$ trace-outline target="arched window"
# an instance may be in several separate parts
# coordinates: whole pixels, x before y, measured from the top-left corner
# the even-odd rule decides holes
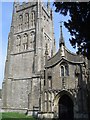
[[[49,91],[48,96],[49,101],[51,101],[51,93]]]
[[[67,63],[62,63],[61,66],[61,76],[69,76],[69,68]]]
[[[22,15],[19,15],[19,30],[21,30],[22,29],[23,17]]]
[[[65,65],[65,75],[68,76],[69,74],[69,70],[67,65]]]
[[[31,26],[33,27],[35,24],[35,14],[34,10],[31,14]]]
[[[48,104],[48,110],[51,111],[51,93],[49,91],[48,96],[48,101],[49,99]]]
[[[35,46],[35,32],[33,30],[30,34],[30,40],[29,38],[30,42],[30,48],[34,48]]]
[[[64,68],[65,67],[61,66],[61,76],[64,76]]]
[[[25,14],[26,20],[26,22],[29,22],[29,14],[27,13]]]
[[[45,106],[44,105],[45,109],[45,113],[47,110],[47,93],[45,92],[44,94]]]
[[[28,35],[26,34],[24,34],[23,41],[22,40],[23,44],[23,50],[27,50],[28,48]]]
[[[28,28],[29,26],[29,14],[27,12],[25,15],[25,27]]]
[[[28,39],[28,36],[25,32],[23,39],[23,43],[26,43]]]
[[[16,51],[19,52],[20,50],[21,38],[21,36],[19,34],[16,38]]]
[[[23,16],[21,15],[19,15],[19,19],[21,23],[23,20]]]
[[[20,44],[21,38],[19,34],[16,39],[16,46],[20,46]]]
[[[47,93],[45,91],[45,100],[47,100]]]

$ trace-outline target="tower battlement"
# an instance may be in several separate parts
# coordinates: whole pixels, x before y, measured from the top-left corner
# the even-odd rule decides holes
[[[20,2],[15,2],[15,5],[14,6],[16,7],[14,8],[16,12],[19,12],[29,8],[32,7],[36,6],[38,2],[37,1],[37,0],[36,1],[32,2],[34,1],[26,2],[18,3]],[[47,2],[47,5],[42,2],[41,3],[41,4],[43,8],[47,13],[49,16],[50,14],[51,8],[50,7]]]
[[[18,3],[17,2],[15,6],[16,12],[24,11],[22,10],[29,9],[31,7],[36,6],[37,2],[24,2],[20,4]]]

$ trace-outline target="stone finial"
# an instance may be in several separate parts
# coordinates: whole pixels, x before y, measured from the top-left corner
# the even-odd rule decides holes
[[[52,8],[50,11],[51,21],[53,17],[53,15],[52,11],[53,13]]]
[[[61,48],[62,43],[64,46],[65,44],[63,36],[62,27],[62,22],[60,22],[60,38],[59,45]]]
[[[14,0],[14,4],[15,6],[19,5],[19,0]]]
[[[50,8],[50,0],[48,0],[47,3],[47,8]]]
[[[13,7],[13,13],[15,13],[17,8],[19,5],[19,1],[18,0],[14,0]]]

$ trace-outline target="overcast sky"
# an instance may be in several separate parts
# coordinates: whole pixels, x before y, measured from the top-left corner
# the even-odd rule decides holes
[[[8,36],[10,29],[11,22],[12,18],[13,4],[13,2],[6,2],[3,0],[5,2],[1,2],[0,5],[0,16],[1,14],[0,19],[0,88],[2,88],[2,82],[4,78],[4,75],[5,61],[7,53]],[[64,17],[58,13],[55,13],[54,11],[54,7],[55,6],[51,5],[52,8],[54,13],[54,30],[56,42],[56,46],[58,50],[58,48],[60,35],[60,21],[68,20],[69,17]],[[75,49],[73,49],[69,42],[69,38],[70,36],[67,29],[63,26],[63,34],[65,42],[67,48],[73,52],[75,52]]]

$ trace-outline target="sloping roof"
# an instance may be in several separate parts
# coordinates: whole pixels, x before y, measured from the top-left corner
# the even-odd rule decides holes
[[[84,61],[83,62],[83,57],[84,56],[71,53],[67,48],[66,50],[66,46],[64,50],[65,50],[65,56],[62,57],[60,53],[61,53],[61,49],[59,49],[59,51],[53,56],[49,59],[48,59],[46,64],[45,67],[50,67],[54,66],[60,62],[60,60],[61,62],[63,58],[64,60],[74,64],[79,63],[83,63]]]

